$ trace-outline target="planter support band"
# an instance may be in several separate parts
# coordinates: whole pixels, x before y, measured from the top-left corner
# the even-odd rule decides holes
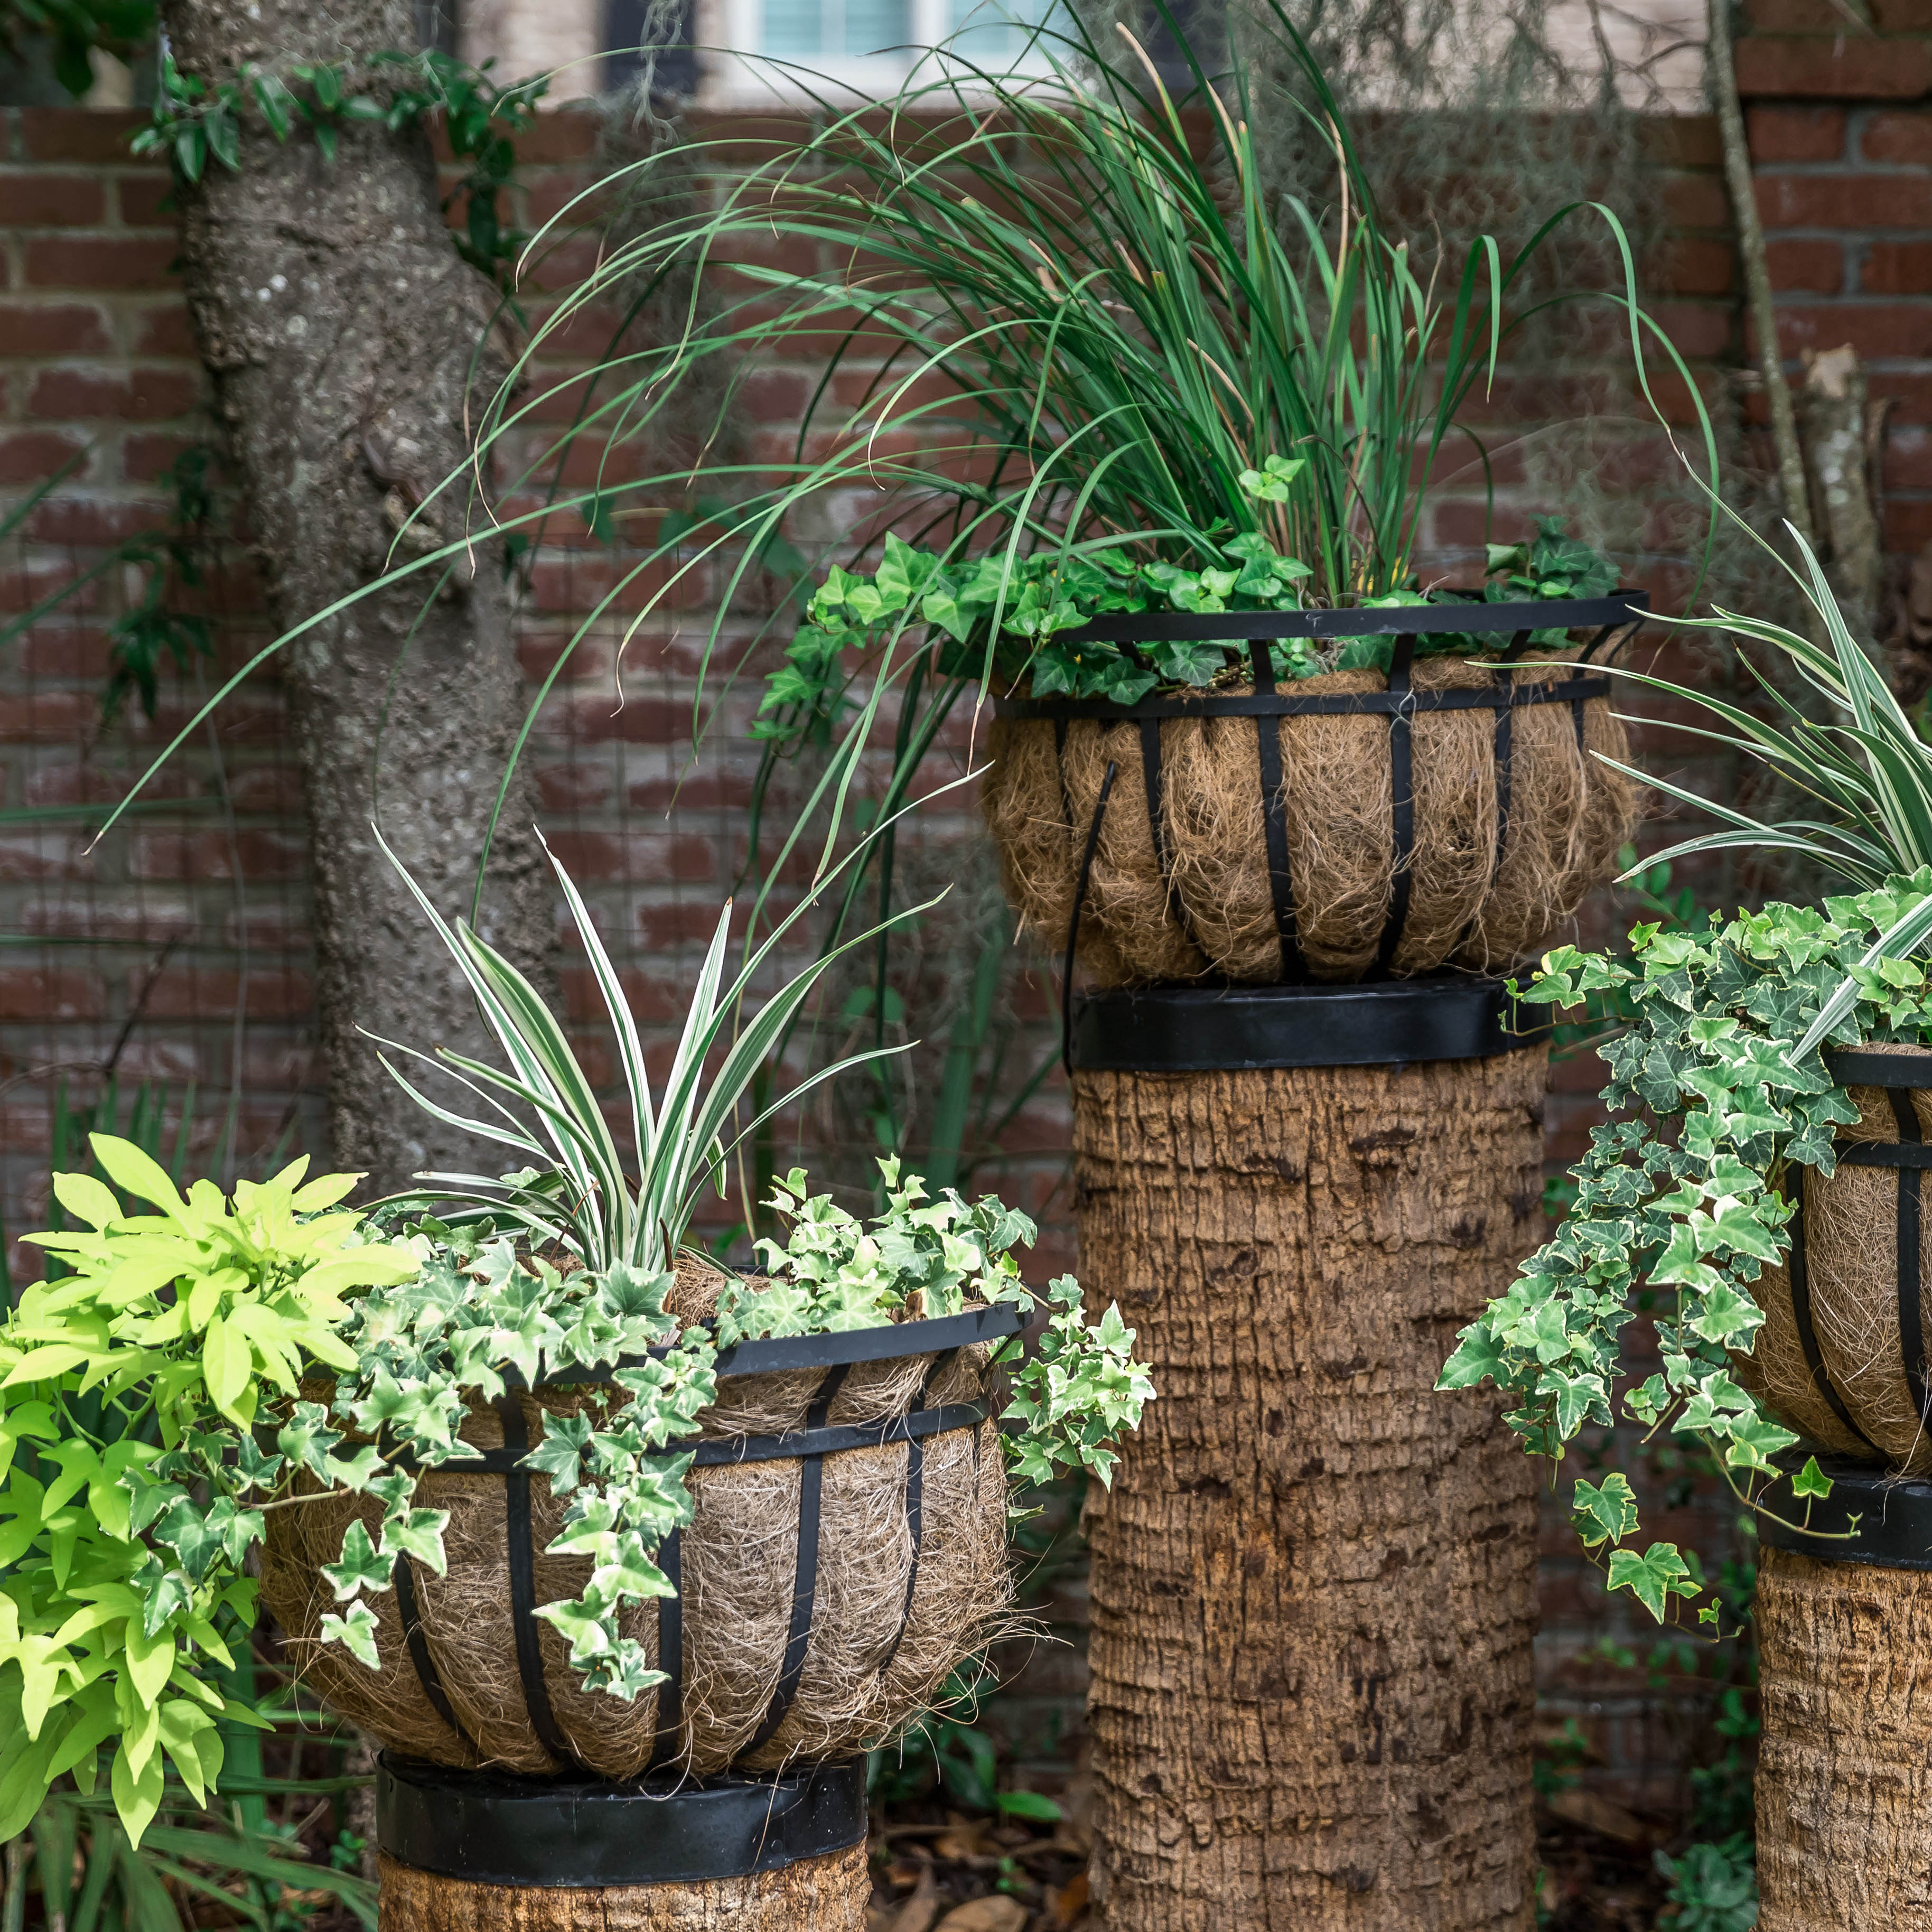
[[[862,1842],[866,1832],[863,1760],[756,1778],[730,1777],[694,1784],[659,1772],[628,1784],[453,1771],[383,1753],[377,1764],[377,1844],[385,1856],[421,1871],[490,1886],[569,1888],[692,1883],[766,1873]]]
[[[1502,982],[1474,976],[1450,975],[1367,983],[1293,986],[1160,987],[1081,995],[1070,1004],[1067,1042],[1070,1070],[1174,1072],[1368,1065],[1485,1058],[1543,1043],[1550,1024],[1524,1017]]]

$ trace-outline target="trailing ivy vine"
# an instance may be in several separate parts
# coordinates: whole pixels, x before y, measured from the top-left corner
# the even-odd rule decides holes
[[[1576,1198],[1557,1232],[1461,1338],[1440,1384],[1454,1389],[1490,1381],[1515,1402],[1508,1418],[1530,1452],[1558,1462],[1585,1427],[1611,1429],[1621,1415],[1705,1450],[1742,1503],[1758,1510],[1804,1505],[1831,1487],[1813,1458],[1790,1475],[1773,1460],[1799,1440],[1732,1378],[1732,1352],[1748,1351],[1764,1318],[1752,1286],[1787,1250],[1792,1166],[1834,1171],[1834,1130],[1858,1118],[1808,1036],[1824,1018],[1823,1044],[1932,1041],[1932,988],[1918,960],[1885,956],[1881,943],[1911,914],[1932,904],[1932,866],[1873,890],[1825,899],[1822,908],[1777,903],[1690,928],[1636,927],[1628,958],[1562,947],[1550,954],[1521,998],[1561,1009],[1607,1004],[1628,1023],[1598,1049],[1611,1076],[1602,1095],[1611,1115],[1572,1171]],[[1600,1482],[1575,1482],[1572,1519],[1585,1545],[1605,1564],[1611,1588],[1628,1588],[1659,1619],[1703,1590],[1702,1566],[1672,1542],[1638,1544],[1642,1512],[1628,1476],[1612,1467]],[[1624,1331],[1642,1313],[1654,1320],[1663,1367],[1622,1390]],[[1832,1014],[1848,982],[1850,1004]]]
[[[345,62],[297,64],[281,72],[250,63],[232,78],[212,83],[182,72],[165,51],[160,62],[160,86],[150,125],[133,137],[134,152],[166,154],[178,182],[198,182],[212,162],[238,172],[244,116],[252,114],[280,143],[306,130],[326,160],[332,162],[342,129],[353,124],[381,124],[393,133],[440,114],[452,153],[469,170],[441,205],[446,215],[460,201],[464,218],[453,238],[464,258],[508,290],[514,260],[530,238],[524,231],[505,226],[500,200],[514,176],[516,138],[527,128],[549,84],[547,75],[500,86],[489,73],[494,62],[471,67],[434,48],[414,53],[380,50],[359,66]],[[358,72],[388,84],[379,92],[360,91],[353,84]]]

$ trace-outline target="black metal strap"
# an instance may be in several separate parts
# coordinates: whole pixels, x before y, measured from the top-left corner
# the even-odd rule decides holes
[[[1497,818],[1491,869],[1484,890],[1462,929],[1450,956],[1459,954],[1473,937],[1487,899],[1496,886],[1505,859],[1513,787],[1513,719],[1518,697],[1514,666],[1532,635],[1528,630],[1519,630],[1502,654],[1500,664],[1491,674],[1494,682],[1508,700],[1498,706],[1492,749]]]
[[[1804,1232],[1802,1174],[1798,1178],[1791,1224],[1791,1243],[1786,1266],[1794,1319],[1808,1371],[1814,1384],[1841,1424],[1868,1448],[1877,1449],[1852,1417],[1830,1377],[1814,1328]]]
[[[889,1446],[902,1441],[975,1426],[986,1418],[983,1403],[967,1402],[914,1412],[870,1423],[800,1429],[778,1434],[677,1439],[665,1445],[664,1454],[688,1454],[695,1467],[713,1467],[836,1454],[854,1450]],[[472,1456],[424,1465],[406,1450],[389,1458],[392,1466],[413,1472],[428,1468],[447,1474],[513,1474],[523,1451],[482,1450]]]
[[[1392,871],[1390,902],[1373,970],[1377,978],[1388,976],[1402,938],[1412,898],[1414,832],[1412,737],[1409,701],[1420,695],[1410,688],[1410,676],[1415,638],[1405,634],[1396,638],[1392,652],[1387,696],[1397,702],[1390,712],[1389,741],[1391,782]]]
[[[1307,979],[1307,965],[1300,946],[1288,842],[1279,715],[1270,712],[1257,716],[1258,770],[1271,899],[1280,948],[1284,982],[1301,983]],[[1265,640],[1256,640],[1249,646],[1256,693],[1272,695],[1276,690],[1270,648]]]
[[[550,1756],[565,1768],[575,1768],[578,1762],[557,1725],[544,1677],[536,1600],[530,1472],[520,1465],[530,1446],[519,1394],[512,1390],[494,1404],[502,1425],[505,1454],[512,1460],[506,1472],[506,1527],[512,1617],[518,1668],[526,1711],[541,1744]]]
[[[461,1723],[450,1702],[428,1643],[423,1628],[411,1559],[400,1551],[395,1558],[393,1579],[406,1646],[422,1690],[436,1714],[472,1754],[482,1762],[485,1754]]]
[[[1903,1370],[1915,1409],[1922,1426],[1932,1418],[1932,1396],[1928,1396],[1927,1366],[1921,1309],[1922,1213],[1922,1166],[1901,1162],[1897,1166],[1896,1282]],[[1909,1090],[1886,1089],[1900,1146],[1923,1146],[1915,1107]]]
[[[1838,1165],[1921,1170],[1932,1166],[1932,1144],[1917,1141],[1900,1143],[1864,1143],[1840,1144],[1835,1150]]]
[[[1342,694],[1298,694],[1290,692],[1233,696],[1148,695],[1126,705],[1104,700],[1000,698],[994,700],[995,716],[1004,718],[1126,722],[1148,718],[1321,716],[1412,715],[1417,712],[1496,710],[1514,706],[1580,703],[1611,694],[1612,681],[1608,676],[1576,676],[1558,681],[1532,684],[1506,694],[1480,686],[1395,690]]]
[[[795,1700],[808,1656],[818,1576],[824,1466],[822,1454],[810,1454],[802,1458],[796,1554],[791,1620],[778,1680],[762,1721],[740,1756],[749,1756],[760,1749],[779,1729]],[[830,1405],[849,1371],[842,1364],[828,1371],[808,1411],[805,1426],[808,1432],[824,1429]]]
[[[1070,1053],[1072,985],[1078,934],[1102,821],[1118,766],[1110,760],[1103,774],[1078,871],[1076,894],[1070,914],[1061,986],[1063,1069],[1070,1078],[1072,1070]]]
[[[1168,916],[1192,939],[1192,927],[1174,880],[1164,828],[1164,796],[1160,721],[1154,718],[1143,718],[1138,724],[1144,790],[1152,844],[1157,866],[1166,889]]]
[[[681,1530],[674,1527],[658,1548],[656,1562],[670,1586],[670,1594],[658,1598],[657,1616],[658,1667],[666,1680],[658,1687],[657,1724],[650,1766],[668,1762],[679,1752],[682,1726],[682,1660]]]
[[[908,1571],[899,1625],[877,1672],[882,1679],[899,1652],[908,1628],[922,1556],[923,1516],[923,1445],[920,1438],[909,1440],[905,1492],[905,1508],[910,1550]],[[936,1356],[922,1383],[916,1406],[923,1410],[939,1378],[960,1352],[951,1348]]]

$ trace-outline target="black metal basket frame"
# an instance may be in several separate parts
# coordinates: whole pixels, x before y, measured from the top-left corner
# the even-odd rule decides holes
[[[994,701],[996,717],[1053,724],[1057,756],[1063,756],[1071,722],[1098,721],[1105,735],[1124,722],[1137,726],[1150,833],[1172,919],[1198,947],[1194,926],[1175,879],[1165,836],[1160,724],[1168,718],[1250,716],[1257,720],[1258,766],[1272,907],[1286,986],[1307,984],[1310,970],[1300,944],[1288,853],[1280,721],[1300,716],[1383,716],[1388,720],[1391,778],[1392,889],[1369,980],[1387,980],[1408,917],[1415,832],[1412,720],[1421,712],[1485,709],[1497,714],[1492,739],[1498,813],[1490,886],[1502,871],[1509,830],[1514,712],[1528,706],[1569,704],[1580,754],[1584,743],[1584,705],[1610,694],[1612,680],[1605,673],[1520,685],[1514,675],[1537,631],[1594,632],[1577,662],[1588,665],[1606,646],[1619,647],[1649,614],[1648,592],[1630,588],[1603,598],[1489,604],[1474,601],[1383,608],[1108,616],[1061,636],[1061,643],[1114,643],[1144,669],[1152,669],[1136,646],[1154,642],[1225,642],[1233,670],[1244,655],[1254,691],[1242,696],[1148,695],[1130,704],[1096,699],[1001,698]],[[1277,686],[1268,646],[1284,639],[1334,638],[1388,634],[1394,639],[1385,691],[1346,694],[1301,694]],[[1417,640],[1431,635],[1472,633],[1508,639],[1496,656],[1491,686],[1417,691],[1411,682]],[[1081,919],[1118,764],[1108,761],[1084,843],[1067,935],[1062,985],[1063,1064],[1072,1072],[1072,978]],[[1075,820],[1063,778],[1063,801],[1070,826]]]
[[[796,1562],[787,1642],[775,1689],[758,1725],[734,1762],[742,1762],[768,1743],[793,1707],[808,1658],[818,1571],[824,1459],[827,1456],[904,1442],[908,1450],[904,1503],[912,1555],[898,1628],[877,1669],[881,1678],[897,1655],[909,1623],[923,1545],[923,1443],[932,1436],[980,1427],[990,1412],[984,1400],[929,1406],[932,1390],[962,1349],[979,1342],[1004,1342],[1021,1332],[1026,1318],[1016,1305],[1003,1302],[943,1317],[818,1336],[752,1339],[718,1351],[716,1372],[721,1379],[806,1368],[823,1371],[801,1428],[777,1434],[686,1438],[666,1444],[666,1453],[690,1452],[698,1468],[790,1459],[801,1462]],[[529,1384],[512,1369],[494,1407],[504,1436],[502,1448],[428,1464],[405,1450],[392,1454],[393,1466],[416,1473],[500,1476],[506,1484],[506,1530],[512,1627],[520,1688],[531,1726],[550,1756],[572,1772],[584,1769],[558,1726],[543,1671],[535,1582],[529,1430],[519,1395]],[[658,1666],[664,1671],[651,1769],[674,1760],[682,1726],[681,1530],[672,1530],[656,1558],[673,1592],[657,1600]],[[932,1358],[910,1408],[874,1424],[828,1426],[827,1413],[853,1366],[860,1363],[928,1354]],[[479,1761],[486,1755],[458,1718],[428,1647],[411,1558],[399,1552],[392,1574],[406,1647],[420,1686],[436,1714]],[[544,1385],[616,1386],[614,1371],[574,1370],[546,1379]],[[613,1367],[636,1366],[628,1357]]]

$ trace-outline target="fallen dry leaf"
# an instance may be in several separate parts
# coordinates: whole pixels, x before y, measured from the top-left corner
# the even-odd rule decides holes
[[[1028,1916],[1025,1906],[1012,1897],[995,1894],[972,1900],[952,1910],[940,1923],[938,1932],[1023,1932]]]
[[[1082,1870],[1052,1896],[1052,1910],[1055,1932],[1067,1932],[1086,1911],[1089,1901],[1089,1882],[1088,1873]]]
[[[1547,1809],[1556,1816],[1623,1843],[1642,1844],[1654,1842],[1657,1835],[1652,1827],[1622,1805],[1586,1790],[1572,1789],[1558,1792],[1548,1801]]]
[[[928,1932],[940,1909],[940,1901],[931,1867],[928,1866],[921,1871],[916,1888],[910,1897],[900,1903],[890,1921],[889,1932]]]

